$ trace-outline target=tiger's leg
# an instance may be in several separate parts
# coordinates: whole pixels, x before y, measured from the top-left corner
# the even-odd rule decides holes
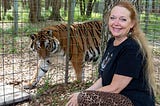
[[[49,69],[50,65],[50,63],[49,59],[44,59],[46,60],[39,60],[39,62],[38,69],[34,75],[34,76],[30,82],[26,85],[25,84],[24,89],[31,89],[35,87],[42,77],[46,74]]]
[[[79,54],[81,55],[76,56],[78,55],[72,55],[72,57],[71,62],[76,74],[77,81],[82,81],[82,77],[83,65],[83,54]]]
[[[98,91],[85,91],[81,92],[78,96],[78,105],[81,106],[133,106],[133,105],[130,99],[120,94],[115,93],[111,93]]]

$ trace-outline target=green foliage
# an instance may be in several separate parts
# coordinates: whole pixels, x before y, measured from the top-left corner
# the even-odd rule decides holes
[[[37,90],[37,94],[35,95],[39,96],[42,95],[45,91],[49,89],[49,82],[50,78],[46,79],[45,78],[45,83],[43,87],[42,87]]]
[[[74,21],[82,21],[89,20],[98,19],[96,18],[100,19],[102,18],[102,14],[98,13],[96,13],[92,12],[92,16],[90,17],[84,16],[86,15],[82,16],[80,14],[80,9],[79,4],[76,4],[76,6],[74,10],[75,11],[74,16]],[[23,7],[21,2],[17,3],[19,4],[18,9],[18,22],[29,22],[29,12],[30,10],[28,4],[24,6]],[[44,1],[42,1],[41,6],[41,18],[43,21],[48,19],[51,14],[52,10],[52,9],[50,6],[48,10],[45,10],[45,6]],[[14,21],[13,8],[13,6],[11,9],[7,11],[6,15],[3,21],[10,21],[8,22],[12,21],[10,22]],[[61,8],[60,11],[60,13],[63,19],[67,21],[68,19],[68,18],[64,13],[65,9],[64,11],[64,8]],[[68,14],[68,10],[66,13]],[[86,2],[87,4],[87,1]]]
[[[156,14],[149,14],[148,17],[149,20],[146,20],[147,15],[146,17],[145,13],[144,13],[140,14],[140,16],[141,26],[144,31],[146,34],[149,40],[153,41],[154,40],[160,40],[160,35],[159,37],[160,33],[160,25],[159,27],[160,21],[160,15]]]
[[[7,14],[6,18],[7,16],[7,20],[14,20],[14,18],[11,14]]]
[[[1,40],[0,47],[0,53],[11,54],[16,54],[22,52],[22,50],[24,51],[27,47],[28,44],[27,43],[29,38],[21,35],[22,32],[18,32],[20,33],[17,35],[13,33],[13,29],[11,28],[7,28],[9,29],[0,29],[0,34],[1,32],[0,39]],[[22,41],[23,38],[23,43]],[[24,30],[23,31],[24,33]]]
[[[84,16],[86,15],[82,16],[79,16],[79,14],[75,14],[74,19],[74,21],[84,21],[89,20],[102,19],[102,15],[98,13],[92,13],[92,16],[90,17]]]
[[[77,21],[80,22],[84,21],[89,20],[102,19],[102,14],[100,13],[96,13],[92,12],[91,17],[87,17],[86,15],[81,15],[80,13],[80,9],[79,4],[76,4],[76,6],[74,10],[74,21],[77,22]],[[68,11],[66,12],[67,14],[67,16],[65,16],[64,12],[65,14],[64,10],[65,12],[64,8],[61,8],[60,13],[63,19],[67,21],[68,19]],[[87,3],[87,2],[86,1],[86,3]]]
[[[9,48],[11,49],[8,50],[9,54],[13,54],[18,53],[18,48],[15,48],[17,47],[13,45],[15,44],[8,45],[11,46]]]
[[[21,33],[22,32],[27,34],[28,33],[32,33],[37,32],[38,28],[29,24],[23,27],[24,28],[19,28],[19,33]]]
[[[146,19],[145,21],[146,17],[145,13],[141,13],[140,15],[140,19],[142,28],[146,34],[149,40],[160,40],[160,24],[160,15],[158,14],[149,14],[149,18],[147,27],[146,25],[147,21]],[[27,36],[38,31],[40,28],[40,27],[44,27],[43,24],[39,24],[35,25],[31,24],[28,22],[29,16],[29,10],[30,12],[28,5],[27,5],[24,7],[22,7],[21,2],[19,2],[20,6],[18,8],[18,23],[25,23],[23,27],[18,27],[18,35],[19,33],[21,37],[22,36],[21,34],[22,32],[24,36]],[[13,13],[13,8],[9,10],[8,9],[6,16],[5,15],[5,20],[2,21],[5,22],[11,22],[11,24],[10,26],[6,28],[0,29],[1,34],[2,32],[3,31],[4,36],[10,36],[14,37],[18,36],[14,34],[14,27],[13,18],[14,20]],[[92,12],[91,17],[84,16],[86,15],[81,16],[80,11],[79,4],[76,4],[76,6],[74,10],[74,22],[79,22],[89,20],[102,19],[102,14],[100,13],[96,13]],[[51,14],[51,8],[50,6],[49,10],[45,10],[44,5],[44,3],[42,3],[42,7],[41,12],[42,18],[46,21]],[[60,13],[63,19],[66,21],[68,20],[68,16],[64,14],[64,8],[61,8]],[[10,51],[17,51],[14,49]],[[68,10],[66,13],[68,14]],[[145,29],[146,28],[148,29]]]

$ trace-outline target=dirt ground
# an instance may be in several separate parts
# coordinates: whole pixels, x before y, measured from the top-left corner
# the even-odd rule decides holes
[[[64,84],[64,78],[65,74],[64,72],[65,68],[64,64],[58,62],[58,61],[60,57],[57,57],[55,63],[57,64],[53,64],[54,69],[45,76],[40,82],[37,87],[37,88],[30,90],[25,90],[30,94],[34,94],[34,95],[31,100],[25,101],[26,102],[15,104],[18,106],[64,106],[68,99],[68,96],[72,93],[76,91],[80,91],[85,89],[91,85],[92,83],[96,78],[95,70],[94,69],[93,71],[94,66],[89,64],[85,66],[85,75],[88,75],[85,80],[86,82],[85,83],[73,82],[75,79],[74,72],[71,66],[69,66],[70,71],[69,74],[70,79],[68,80],[72,83],[66,84]],[[31,79],[34,72],[30,70],[36,70],[37,66],[37,57],[32,54],[25,53],[22,55],[4,55],[2,59],[0,59],[5,61],[1,61],[0,74],[0,81],[5,83],[6,84],[13,85],[22,90],[24,85],[27,81]],[[159,88],[160,86],[160,56],[155,56],[154,58],[155,72],[156,84]],[[160,102],[159,97],[157,106],[159,106]],[[92,71],[89,72],[88,70],[92,70]]]

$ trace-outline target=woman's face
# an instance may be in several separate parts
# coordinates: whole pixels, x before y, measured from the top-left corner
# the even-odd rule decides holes
[[[130,29],[134,26],[134,24],[131,19],[130,16],[130,11],[123,7],[117,6],[115,6],[111,11],[111,13],[109,17],[109,21],[108,23],[109,29],[114,37],[119,37],[128,36],[128,33]]]

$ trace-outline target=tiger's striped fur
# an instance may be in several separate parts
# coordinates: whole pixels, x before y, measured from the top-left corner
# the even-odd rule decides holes
[[[79,24],[72,24],[70,28],[70,40],[69,55],[69,59],[71,62],[76,74],[77,80],[82,80],[82,70],[83,66],[82,65],[84,61],[90,61],[88,62],[95,61],[98,59],[101,52],[100,48],[101,32],[102,22],[100,21],[89,21],[91,22],[86,22]],[[59,24],[61,25],[57,25],[44,28],[37,33],[38,34],[33,34],[30,36],[32,40],[31,45],[31,49],[36,52],[39,56],[40,60],[39,69],[35,74],[32,80],[23,88],[33,88],[45,74],[47,72],[50,65],[50,61],[49,59],[50,55],[60,51],[63,50],[65,54],[67,51],[67,28],[67,24]]]

